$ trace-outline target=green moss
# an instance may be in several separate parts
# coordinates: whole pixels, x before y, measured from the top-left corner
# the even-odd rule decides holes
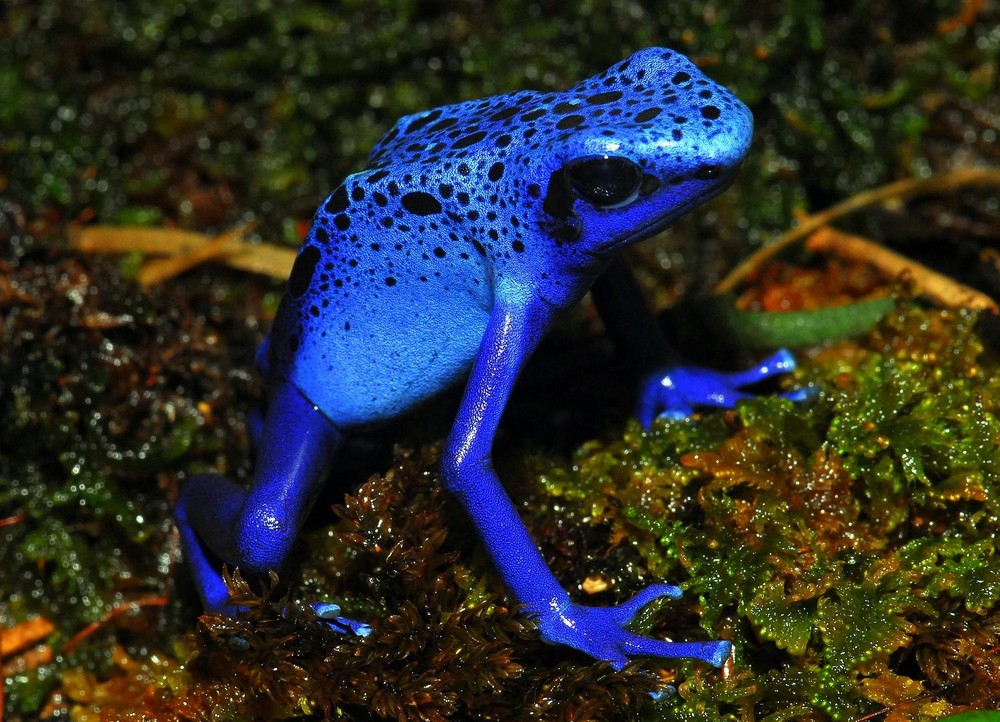
[[[660,421],[648,435],[635,431],[613,445],[590,444],[571,469],[543,474],[540,488],[605,531],[609,544],[627,542],[660,577],[683,584],[700,601],[701,623],[709,634],[734,639],[737,666],[754,673],[696,688],[682,685],[666,719],[723,719],[737,697],[753,707],[755,718],[779,718],[783,705],[840,720],[878,710],[887,689],[921,689],[937,704],[995,704],[996,667],[982,668],[953,685],[940,684],[959,648],[988,655],[997,634],[970,630],[997,626],[1000,580],[996,545],[1000,379],[995,363],[983,359],[972,315],[899,309],[868,337],[861,354],[822,354],[799,375],[819,380],[821,392],[813,403],[795,404],[771,396],[741,402],[738,413],[718,412],[695,422]],[[924,641],[945,619],[962,618],[950,651],[927,652]],[[691,430],[702,425],[714,437],[723,424],[728,434],[714,449]],[[887,681],[884,670],[902,668],[906,676]]]
[[[209,230],[257,216],[263,236],[295,244],[319,200],[363,159],[372,142],[401,115],[435,105],[521,88],[560,89],[648,44],[667,44],[691,56],[754,107],[758,140],[738,186],[654,252],[661,267],[713,276],[701,248],[722,259],[788,225],[796,210],[813,209],[880,181],[929,172],[955,156],[990,159],[1000,36],[993,6],[946,32],[955,3],[925,0],[900,11],[894,3],[781,2],[767,6],[703,0],[675,7],[619,0],[610,3],[490,2],[465,15],[450,6],[393,2],[79,1],[13,2],[0,20],[0,162],[0,421],[0,614],[6,625],[41,613],[57,624],[54,662],[9,678],[6,712],[34,718],[68,668],[88,668],[114,683],[135,672],[114,666],[110,650],[121,643],[138,655],[158,648],[183,657],[169,632],[190,629],[197,604],[171,587],[179,579],[169,511],[181,475],[211,468],[244,479],[252,460],[243,426],[246,408],[263,394],[249,378],[253,349],[277,301],[274,287],[213,269],[146,293],[130,286],[139,258],[117,264],[73,258],[57,240],[65,222],[166,223]],[[207,620],[190,669],[151,685],[149,704],[163,719],[184,718],[184,705],[225,718],[313,713],[345,718],[398,717],[401,698],[420,710],[519,719],[512,699],[538,718],[620,718],[623,712],[663,719],[841,719],[888,707],[900,718],[930,719],[959,704],[1000,705],[995,650],[1000,643],[996,549],[998,450],[995,364],[985,362],[969,317],[912,312],[891,315],[861,346],[818,355],[800,377],[822,379],[822,393],[811,407],[768,398],[646,432],[632,424],[618,441],[587,444],[568,465],[546,461],[525,514],[553,566],[570,589],[589,577],[610,585],[595,604],[622,597],[654,579],[681,582],[688,599],[649,610],[638,626],[681,640],[721,635],[738,642],[737,666],[727,676],[690,664],[670,665],[678,696],[652,707],[643,694],[654,682],[632,670],[620,674],[539,645],[510,609],[456,509],[431,492],[429,457],[366,487],[371,500],[351,502],[341,522],[311,534],[298,579],[285,579],[295,600],[334,598],[365,620],[388,620],[375,641],[357,648],[243,590],[253,611],[248,621]],[[343,699],[334,672],[356,680],[351,654],[372,662],[383,686]],[[107,619],[116,602],[171,594],[167,613]],[[102,623],[74,656],[58,653],[59,644],[94,621]],[[238,632],[259,645],[248,655],[227,643]],[[133,712],[140,695],[118,691],[123,716]],[[428,684],[438,697],[426,703],[406,675]],[[499,702],[484,682],[492,674],[508,696]],[[282,661],[276,672],[260,663],[266,651]],[[977,218],[997,215],[987,197]]]

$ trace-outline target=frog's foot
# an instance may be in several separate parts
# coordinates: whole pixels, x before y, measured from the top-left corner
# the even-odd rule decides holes
[[[787,373],[795,369],[795,362],[790,352],[782,349],[760,362],[757,366],[738,372],[723,372],[695,367],[675,367],[651,376],[642,385],[637,411],[637,415],[641,423],[648,428],[656,417],[684,418],[692,414],[695,408],[704,406],[732,408],[738,400],[752,396],[740,389],[776,375]],[[794,401],[805,400],[811,396],[811,390],[807,388],[793,391],[782,395]]]
[[[542,638],[551,643],[562,644],[584,652],[596,658],[609,661],[615,669],[621,669],[633,656],[646,656],[668,658],[695,658],[719,668],[731,653],[731,643],[727,641],[677,643],[642,636],[629,631],[625,627],[642,607],[660,597],[679,598],[682,591],[677,586],[661,584],[650,586],[627,602],[614,607],[588,607],[567,601],[537,615]]]
[[[370,625],[342,616],[339,605],[331,603],[317,602],[312,605],[317,617],[334,631],[365,637],[371,633],[372,629]]]

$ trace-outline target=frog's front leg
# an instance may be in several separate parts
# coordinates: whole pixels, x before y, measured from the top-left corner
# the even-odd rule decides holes
[[[499,298],[496,303],[477,356],[455,423],[443,451],[441,468],[444,484],[460,501],[476,525],[479,534],[509,591],[538,622],[542,637],[548,642],[565,644],[599,659],[608,660],[619,669],[633,656],[692,657],[720,666],[730,652],[730,642],[675,643],[639,636],[624,628],[643,605],[657,598],[680,596],[679,588],[667,585],[653,585],[622,606],[599,608],[574,603],[549,570],[493,469],[491,451],[499,420],[519,372],[551,320],[551,308],[543,301],[532,299],[512,301]]]
[[[795,360],[787,350],[782,349],[751,368],[735,372],[725,372],[683,364],[677,354],[669,347],[655,318],[648,308],[636,281],[623,258],[617,258],[592,287],[592,296],[610,335],[633,365],[633,369],[640,380],[636,415],[644,426],[649,427],[656,417],[665,416],[677,418],[689,416],[698,407],[733,407],[738,400],[751,396],[742,388],[776,375],[795,370]],[[810,393],[804,389],[791,392],[785,395],[794,400],[804,400]]]
[[[210,474],[196,476],[185,483],[176,507],[176,514],[183,550],[206,610],[215,612],[232,613],[228,592],[221,575],[222,564],[226,563],[252,575],[265,575],[269,570],[279,571],[287,558],[343,439],[339,430],[290,382],[276,382],[270,392],[267,410],[259,430],[257,464],[249,490],[222,476]],[[338,626],[359,627],[357,623],[344,619]],[[330,605],[321,605],[324,618],[330,618]]]

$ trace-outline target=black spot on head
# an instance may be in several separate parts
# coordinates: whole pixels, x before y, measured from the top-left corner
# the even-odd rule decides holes
[[[390,277],[385,278],[385,285],[389,287],[395,286],[397,282],[396,278],[390,276]]]
[[[714,120],[720,117],[721,113],[720,109],[715,106],[709,105],[701,108],[701,113],[703,117],[710,120]]]
[[[684,71],[680,71],[673,76],[671,80],[672,84],[682,84],[690,80],[691,78],[690,74]]]
[[[373,193],[373,198],[377,205],[384,207],[388,204],[388,198],[383,194],[379,192]]]
[[[486,250],[482,243],[477,240],[473,240],[472,242],[477,252],[483,256],[486,256],[487,254]]]
[[[353,201],[359,202],[363,200],[365,196],[365,190],[360,186],[355,186],[352,190],[351,197]]]
[[[543,108],[539,108],[528,112],[521,116],[521,120],[528,122],[535,120],[545,115],[547,111]]]
[[[532,183],[527,186],[527,191],[530,197],[536,198],[540,197],[540,185]]]
[[[477,143],[484,139],[487,135],[486,131],[478,131],[459,138],[453,143],[452,148],[455,149],[460,149],[468,147]]]
[[[499,181],[502,177],[504,173],[505,168],[503,162],[495,162],[491,167],[488,173],[489,179],[494,182]]]
[[[441,196],[446,199],[450,198],[453,192],[453,186],[446,184],[441,183],[439,187],[439,192]]]
[[[346,231],[350,227],[351,223],[350,217],[346,214],[342,213],[335,217],[334,222],[337,228],[342,231]]]
[[[563,168],[559,168],[551,174],[542,207],[545,212],[553,218],[564,222],[574,217],[573,204],[575,199]]]
[[[495,139],[495,145],[499,148],[505,147],[510,144],[511,140],[511,136],[507,134],[502,134]]]
[[[520,253],[524,251],[525,247],[523,243],[519,240],[514,240],[511,245],[514,251]]]
[[[575,110],[578,110],[579,106],[577,103],[562,102],[555,105],[552,109],[554,113],[559,114],[564,114],[569,113]]]
[[[320,250],[316,246],[308,245],[302,248],[295,261],[288,282],[288,291],[295,298],[302,296],[309,288],[318,262],[321,256]]]
[[[661,108],[655,107],[651,107],[635,115],[634,120],[637,122],[641,123],[649,121],[657,117],[662,112]]]
[[[446,250],[439,246],[433,250],[434,255],[438,258],[444,258],[446,255]]]
[[[380,170],[368,177],[367,181],[370,183],[376,183],[389,175],[389,172],[384,170]]]
[[[325,209],[328,213],[333,214],[341,213],[347,209],[349,205],[349,201],[347,191],[345,187],[341,184],[330,196],[325,205]]]
[[[432,195],[428,193],[420,191],[416,191],[405,194],[400,200],[403,206],[407,211],[416,215],[425,216],[440,213],[442,209],[440,202]]]

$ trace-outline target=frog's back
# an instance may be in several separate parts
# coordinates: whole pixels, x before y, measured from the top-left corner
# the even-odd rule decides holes
[[[270,375],[289,379],[341,428],[371,423],[395,416],[463,377],[480,345],[497,294],[536,297],[560,309],[581,297],[612,254],[628,243],[647,237],[722,188],[743,156],[752,125],[748,111],[727,91],[703,77],[686,58],[664,49],[649,49],[559,94],[523,91],[446,106],[402,118],[372,149],[367,169],[347,178],[317,212],[312,229],[296,261],[270,343]],[[640,181],[633,196],[595,205],[581,202],[564,169],[572,160],[610,157],[625,159]]]

